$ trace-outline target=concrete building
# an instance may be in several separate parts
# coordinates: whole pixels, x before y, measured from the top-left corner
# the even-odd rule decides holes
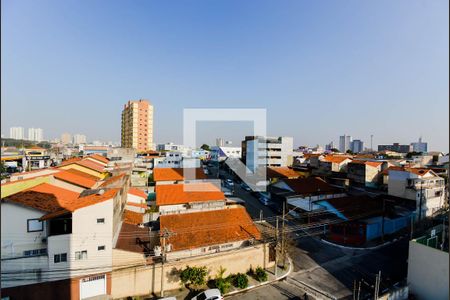
[[[44,183],[27,190],[2,199],[1,208],[1,234],[2,258],[1,262],[2,272],[6,272],[1,281],[2,296],[14,299],[82,299],[111,293],[112,250],[114,237],[118,232],[124,201],[120,189],[99,190],[85,195]],[[17,275],[14,271],[21,271]]]
[[[246,136],[244,141],[242,141],[242,159],[250,170],[254,172],[258,167],[284,167],[292,165],[293,159],[293,137],[272,137],[250,136]]]
[[[407,279],[410,295],[417,299],[447,300],[449,297],[449,264],[448,241],[445,242],[442,237],[448,239],[448,235],[446,237],[446,233],[442,234],[443,229],[449,231],[441,226],[433,228],[424,236],[414,239],[409,242],[408,272]]]
[[[141,100],[135,101],[129,101],[124,106],[122,113],[121,140],[121,147],[126,148],[131,148],[142,151],[153,149],[153,104],[152,106],[148,100]]]
[[[87,140],[86,137],[86,135],[80,134],[75,134],[73,137],[73,144],[76,145],[82,144],[86,144]]]
[[[388,194],[394,196],[412,200],[416,202],[416,214],[419,220],[431,216],[445,204],[445,179],[437,176],[435,172],[430,169],[422,168],[404,168],[403,170],[393,169],[389,170],[388,177]]]
[[[211,146],[210,156],[211,160],[216,161],[222,161],[228,158],[241,158],[242,152],[241,154],[242,150],[240,147],[225,147],[213,146],[212,148]]]
[[[398,143],[394,143],[391,145],[378,145],[378,152],[385,151],[392,151],[400,153],[408,153],[412,151],[412,146],[410,145],[401,145]]]
[[[61,142],[64,146],[65,145],[72,143],[72,138],[71,134],[67,133],[63,133],[61,136]]]
[[[420,137],[418,142],[415,142],[411,143],[412,149],[415,152],[419,152],[426,153],[427,151],[427,144],[426,142],[422,142],[422,137]]]
[[[29,141],[33,141],[40,142],[44,140],[43,133],[43,129],[39,128],[29,128],[28,131],[28,139]]]
[[[334,143],[332,140],[330,143],[325,145],[325,151],[332,151],[330,150],[335,148]]]
[[[347,150],[351,150],[351,147],[352,137],[344,134],[344,135],[339,137],[339,150],[341,153],[345,153]]]
[[[356,139],[351,142],[351,151],[354,153],[359,153],[363,151],[364,149],[364,144],[362,140]]]
[[[385,169],[382,168],[388,164],[378,161],[372,161],[354,160],[347,164],[347,176],[351,184],[355,186],[376,187],[382,184],[382,176],[381,172]]]
[[[18,140],[21,140],[25,139],[24,132],[24,128],[22,127],[11,127],[10,130],[10,138]]]

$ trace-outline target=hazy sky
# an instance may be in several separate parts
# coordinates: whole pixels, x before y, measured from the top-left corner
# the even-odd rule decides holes
[[[9,137],[9,126],[42,127],[46,137],[55,137],[66,131],[86,134],[89,139],[120,141],[120,116],[123,105],[129,99],[148,98],[155,106],[155,142],[182,142],[182,108],[266,108],[268,135],[294,136],[294,145],[323,145],[345,133],[369,143],[370,134],[374,134],[374,144],[395,142],[408,143],[417,140],[420,134],[429,144],[429,149],[448,151],[449,97],[449,0],[397,1],[333,1],[191,0],[168,1],[144,0],[123,1],[101,0],[52,1],[34,0],[3,0],[1,14],[2,29],[1,58],[2,133]],[[235,144],[253,129],[250,123],[233,124],[220,123],[201,123],[197,132],[198,139],[210,143],[219,135]]]

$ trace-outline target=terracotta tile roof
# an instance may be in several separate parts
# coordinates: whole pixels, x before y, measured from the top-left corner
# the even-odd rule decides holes
[[[121,250],[140,253],[144,254],[149,253],[151,249],[149,247],[150,240],[149,233],[149,227],[142,228],[138,226],[126,223],[122,223],[121,229],[119,235],[115,248]]]
[[[323,161],[327,162],[340,164],[341,163],[348,159],[352,160],[351,159],[351,157],[347,156],[346,156],[328,155],[323,158]]]
[[[142,208],[147,209],[148,207],[146,203],[141,203],[127,202],[126,205],[128,205]]]
[[[126,175],[125,173],[121,173],[121,174],[114,176],[111,177],[106,179],[100,186],[100,187],[104,187],[111,186],[114,184],[121,184],[118,181],[122,179]]]
[[[291,179],[287,179],[281,180],[285,183],[294,191],[295,195],[312,195],[329,194],[338,193],[339,191],[338,189],[330,185],[319,177],[306,177],[308,178]]]
[[[101,173],[105,172],[104,171],[104,166],[98,163],[96,163],[90,160],[83,159],[83,160],[76,162],[76,164],[83,166]]]
[[[76,185],[85,188],[91,188],[95,185],[97,181],[78,174],[74,174],[73,172],[68,172],[64,170],[52,175],[55,177],[54,178]]]
[[[63,162],[57,167],[60,167],[64,166],[69,165],[82,160],[82,158],[78,157],[74,157],[76,158],[72,158],[61,161]]]
[[[97,154],[92,154],[88,156],[85,158],[90,158],[98,161],[102,163],[107,164],[109,161],[109,159],[101,155]]]
[[[130,194],[147,199],[147,194],[143,191],[139,189],[132,187],[131,186],[128,190],[128,194]]]
[[[195,168],[195,178],[187,178],[185,179],[183,174],[184,170],[183,168],[155,168],[153,171],[153,177],[155,182],[160,181],[175,181],[188,180],[201,179],[205,179],[207,178],[202,169],[203,168]],[[186,168],[186,172],[191,172],[192,169]]]
[[[258,240],[261,239],[261,234],[244,208],[231,208],[229,209],[190,213],[160,216],[160,226],[161,230],[166,229],[175,234],[167,239],[167,243],[172,245],[173,251],[190,249],[239,241],[254,239]]]
[[[366,161],[366,163],[365,164],[373,167],[377,167],[376,168],[382,165],[383,163],[384,162],[370,161]]]
[[[200,202],[214,201],[225,200],[225,196],[220,190],[220,189],[211,183],[208,182],[204,183],[178,184],[170,184],[158,185],[155,187],[156,199],[156,206],[166,205],[183,204],[187,203]]]
[[[271,167],[267,168],[267,178],[296,178],[300,177],[300,175],[292,169],[288,167]]]
[[[76,200],[67,201],[62,209],[43,216],[41,219],[42,220],[48,219],[62,215],[69,212],[72,212],[78,209],[109,200],[115,197],[117,193],[121,189],[111,189],[104,191],[102,195],[98,194],[93,194],[75,199]]]
[[[388,175],[389,171],[403,171],[412,173],[417,175],[422,176],[433,170],[426,168],[414,168],[399,166],[390,166],[381,173],[383,175]]]
[[[123,222],[129,224],[135,225],[142,224],[143,222],[143,214],[132,211],[125,209],[123,215]]]
[[[7,197],[2,200],[9,202],[13,202],[37,209],[46,212],[55,212],[70,206],[68,205],[78,198],[79,194],[75,192],[65,189],[46,183],[43,183],[31,188]]]
[[[98,151],[104,150],[108,150],[108,147],[106,146],[85,146],[82,148],[86,151],[87,150],[100,150]]]
[[[73,168],[68,168],[70,169],[66,169],[63,171],[67,172],[80,176],[85,177],[85,178],[97,181],[100,179],[98,177],[84,172]]]

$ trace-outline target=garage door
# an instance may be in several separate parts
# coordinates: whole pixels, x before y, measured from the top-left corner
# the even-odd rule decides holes
[[[92,276],[80,279],[80,299],[84,299],[90,297],[107,294],[106,293],[106,279],[105,275],[99,275],[95,276]]]

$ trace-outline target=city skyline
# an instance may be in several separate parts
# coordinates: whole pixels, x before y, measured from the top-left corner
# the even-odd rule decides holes
[[[410,143],[422,135],[428,143],[428,149],[448,152],[448,1],[423,2],[411,1],[342,4],[337,2],[316,3],[286,2],[276,6],[264,1],[250,1],[244,4],[232,1],[214,4],[205,2],[179,3],[175,6],[169,3],[137,2],[125,7],[114,1],[52,3],[27,1],[4,1],[2,7],[5,15],[2,19],[2,60],[3,64],[2,101],[2,129],[14,126],[32,127],[37,124],[44,129],[47,137],[58,136],[63,132],[88,132],[93,139],[119,141],[122,104],[131,99],[149,99],[155,107],[155,142],[172,142],[182,144],[182,114],[184,108],[267,108],[268,136],[294,136],[294,145],[325,145],[345,131],[368,143],[374,134],[373,144]],[[204,135],[201,139],[212,144],[218,136],[228,137],[236,145],[248,131],[227,132],[227,127]],[[427,126],[423,126],[424,107],[432,104],[433,118],[427,118]]]

